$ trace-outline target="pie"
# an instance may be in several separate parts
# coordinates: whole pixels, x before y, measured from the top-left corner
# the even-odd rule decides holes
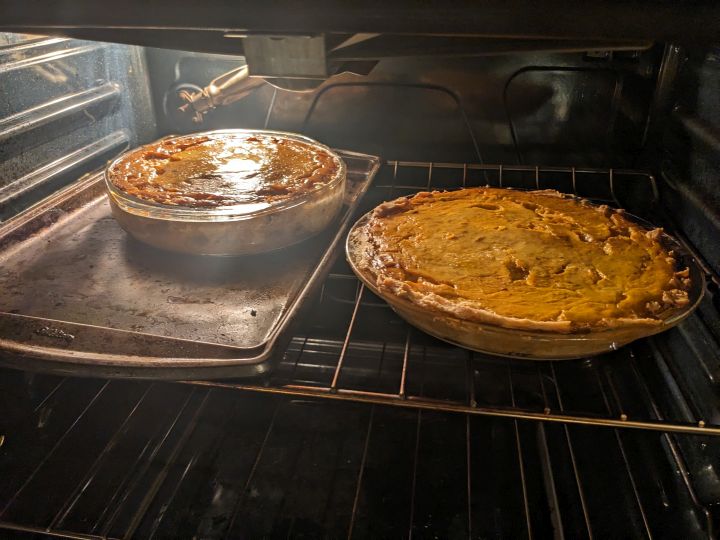
[[[346,167],[342,159],[330,149],[308,138],[290,133],[244,130],[225,130],[170,137],[130,151],[109,164],[105,171],[105,180],[110,208],[117,222],[134,238],[155,247],[188,254],[229,256],[257,254],[279,249],[301,242],[328,227],[341,210],[346,193],[347,180]]]
[[[268,203],[294,198],[321,188],[337,177],[339,164],[332,154],[307,142],[281,136],[223,132],[169,138],[153,144],[144,146],[128,154],[108,170],[108,180],[124,192],[142,200],[173,206],[211,208],[243,204]]]
[[[676,255],[664,246],[662,229],[644,229],[623,212],[554,191],[524,191],[486,187],[443,192],[423,192],[379,205],[360,228],[353,232],[360,248],[357,266],[373,282],[381,295],[404,299],[427,312],[507,328],[569,333],[630,326],[655,326],[689,303],[689,268],[680,268]]]

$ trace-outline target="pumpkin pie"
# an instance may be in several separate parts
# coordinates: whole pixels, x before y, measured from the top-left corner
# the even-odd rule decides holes
[[[356,233],[364,238],[358,264],[375,283],[380,294],[401,298],[428,312],[508,328],[570,333],[629,326],[655,326],[689,303],[689,268],[681,268],[673,252],[662,245],[662,229],[647,229],[629,218],[624,212],[554,191],[524,191],[486,187],[443,192],[423,192],[379,205]]]
[[[217,132],[166,139],[137,149],[115,163],[108,172],[108,180],[125,193],[146,201],[166,205],[193,208],[210,208],[247,204],[272,203],[308,194],[332,182],[338,172],[337,159],[330,153],[310,143],[287,137],[264,134],[247,134],[228,132]]]

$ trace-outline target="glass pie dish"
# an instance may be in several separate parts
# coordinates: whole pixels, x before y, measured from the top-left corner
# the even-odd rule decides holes
[[[122,155],[110,163],[105,170],[105,183],[113,216],[127,233],[143,243],[171,251],[199,255],[234,256],[274,251],[300,242],[316,234],[328,226],[342,207],[346,185],[346,168],[342,159],[329,148],[309,138],[296,134],[264,130],[231,129],[167,137],[138,149],[134,149]],[[140,150],[166,144],[179,144],[181,149],[183,141],[194,137],[228,140],[241,142],[250,138],[270,138],[274,141],[293,141],[325,156],[329,156],[333,166],[327,180],[286,198],[271,197],[215,206],[184,206],[180,204],[167,204],[146,198],[140,198],[119,187],[112,179],[117,177],[120,169]]]
[[[679,266],[688,268],[691,282],[688,292],[689,301],[687,305],[671,312],[656,325],[641,326],[637,325],[585,330],[572,333],[509,328],[457,318],[441,312],[423,308],[402,297],[379,290],[376,284],[376,277],[363,261],[362,254],[369,240],[365,228],[372,215],[372,211],[359,219],[348,234],[346,245],[346,257],[353,271],[369,290],[387,302],[396,313],[410,324],[431,335],[444,341],[478,352],[501,356],[533,360],[561,360],[588,357],[615,350],[635,340],[662,332],[675,326],[688,317],[698,305],[703,296],[705,288],[704,274],[693,257],[672,237],[663,233],[659,239],[667,249],[673,251]],[[627,214],[624,215],[643,225],[643,220]]]

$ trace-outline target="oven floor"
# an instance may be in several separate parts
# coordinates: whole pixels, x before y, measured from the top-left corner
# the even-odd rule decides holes
[[[542,538],[553,537],[584,538],[683,538],[708,537],[706,516],[670,463],[668,438],[660,433],[555,425],[349,403],[330,403],[176,384],[134,381],[64,378],[1,370],[3,444],[0,448],[0,537],[43,537],[46,533],[73,538]]]

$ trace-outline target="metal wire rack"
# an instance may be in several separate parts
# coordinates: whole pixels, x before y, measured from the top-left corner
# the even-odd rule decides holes
[[[689,515],[699,537],[713,537],[713,474],[720,430],[714,385],[720,364],[716,331],[717,313],[711,289],[699,310],[679,328],[597,358],[557,363],[497,359],[448,345],[411,328],[355,279],[341,256],[281,358],[272,377],[262,381],[189,381],[184,384],[46,378],[34,380],[26,421],[7,433],[14,452],[33,451],[16,456],[1,495],[0,529],[46,536],[84,539],[150,537],[196,530],[209,537],[326,535],[353,538],[429,535],[537,537],[555,534],[591,538],[631,530],[648,539],[680,523],[672,516]],[[568,186],[568,191],[621,205],[637,200],[648,202],[646,214],[654,219],[658,193],[652,176],[634,171],[390,162],[385,166],[367,200],[368,209],[384,199],[422,189],[484,184],[538,188]],[[393,501],[387,508],[370,503],[382,494]],[[42,505],[34,504],[49,484],[55,486]],[[616,488],[605,498],[608,474]],[[304,504],[306,493],[313,493],[313,505]],[[663,452],[669,459],[664,466],[657,456]],[[613,522],[612,513],[623,516],[622,523]],[[317,406],[332,399],[336,407]]]
[[[591,538],[619,530],[652,539],[663,528],[658,501],[671,511],[695,513],[709,539],[714,528],[709,510],[699,500],[676,442],[666,433],[660,443],[634,438],[617,429],[612,438],[559,426],[555,430],[534,422],[439,415],[423,410],[410,412],[372,406],[318,407],[317,403],[256,396],[224,390],[135,381],[86,381],[50,378],[39,382],[30,420],[55,415],[50,434],[29,422],[15,438],[15,448],[32,441],[48,448],[36,457],[32,451],[6,479],[0,511],[0,530],[76,539],[176,537],[195,530],[199,537],[311,536],[322,530],[332,537],[377,538],[376,520],[384,520],[382,531],[393,537],[447,532],[448,521],[459,518],[453,537],[490,535],[533,538],[555,533]],[[666,445],[678,465],[680,501],[665,477],[661,494],[647,491],[647,472],[636,451],[650,444],[653,449]],[[598,492],[607,465],[618,467],[612,471],[617,487],[610,507]],[[597,513],[623,511],[622,523],[608,527]],[[588,467],[588,441],[612,458],[601,457]],[[309,482],[313,490],[305,496],[321,503],[316,511],[300,502]],[[367,501],[382,494],[392,506],[384,511]],[[91,435],[87,432],[94,416],[106,422]],[[448,506],[437,505],[444,495],[450,497]],[[489,496],[492,507],[488,514],[483,503]],[[502,472],[496,476],[488,471],[488,464]],[[658,462],[645,465],[659,474]],[[379,471],[389,476],[378,485]],[[312,529],[311,518],[324,529]],[[442,464],[431,457],[440,452]]]
[[[671,335],[642,341],[600,358],[563,364],[497,360],[440,343],[408,327],[390,312],[388,306],[359,283],[342,261],[325,283],[317,313],[336,320],[332,338],[313,336],[313,330],[294,339],[274,376],[262,384],[242,382],[194,382],[190,384],[275,394],[352,401],[409,408],[549,422],[720,436],[717,410],[705,406],[682,385],[668,380],[661,386],[674,402],[682,404],[682,414],[660,405],[648,382],[648,370],[662,373],[676,369],[677,358],[668,358],[667,349],[678,348],[677,339],[686,342],[684,349],[699,357],[692,360],[710,376],[718,359],[711,346],[698,350],[698,343],[711,344],[715,338],[702,317],[694,317]],[[659,191],[652,174],[631,170],[479,164],[464,164],[391,161],[386,163],[370,196],[369,206],[386,199],[422,190],[483,185],[538,189],[556,189],[627,208],[668,226],[659,209]],[[588,381],[599,392],[594,403],[572,405],[563,397],[562,379],[580,366],[593,374]],[[444,378],[453,373],[455,387],[468,390],[462,395],[435,396],[412,387],[418,372],[427,372],[431,362]],[[489,369],[504,371],[509,393],[504,402],[487,403],[477,392],[478,378]],[[629,403],[638,391],[647,397],[643,408]],[[332,304],[344,306],[345,319]],[[712,306],[700,312],[712,318]],[[369,366],[373,364],[378,376],[373,380]],[[691,363],[682,357],[683,370]],[[371,324],[381,318],[385,325]],[[346,321],[338,331],[337,322]],[[705,264],[710,279],[715,278]]]

